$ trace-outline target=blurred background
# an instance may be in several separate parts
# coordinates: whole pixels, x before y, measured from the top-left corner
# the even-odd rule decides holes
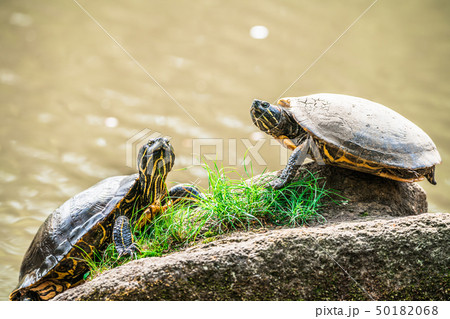
[[[169,136],[176,153],[176,164],[168,179],[169,186],[181,182],[191,182],[207,188],[206,172],[194,162],[208,154],[220,164],[236,167],[237,171],[244,174],[243,158],[256,172],[281,169],[288,154],[253,125],[249,115],[249,109],[253,99],[258,98],[273,102],[280,96],[299,96],[322,92],[349,94],[370,99],[390,107],[420,126],[436,143],[444,162],[437,167],[437,186],[421,182],[428,194],[430,212],[449,212],[450,174],[450,85],[450,1],[378,1],[330,48],[331,44],[372,4],[372,0],[280,1],[136,1],[78,0],[91,17],[74,1],[42,1],[2,0],[0,4],[0,220],[0,299],[5,300],[17,283],[21,260],[39,226],[51,212],[70,197],[109,176],[135,173],[134,154],[141,143],[154,134]],[[245,151],[254,144],[253,152]]]

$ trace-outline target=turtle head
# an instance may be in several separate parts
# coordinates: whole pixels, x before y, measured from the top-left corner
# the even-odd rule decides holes
[[[281,136],[286,136],[290,138],[294,138],[298,134],[297,130],[299,126],[292,117],[289,113],[280,106],[272,105],[268,102],[263,101],[255,99],[252,104],[250,112],[253,122],[259,129],[268,134],[274,136],[272,137],[278,138]]]
[[[159,138],[151,139],[144,145],[140,149],[137,160],[138,162],[139,178],[142,188],[146,194],[150,195],[150,193],[157,194],[161,193],[165,187],[165,180],[169,171],[171,170],[174,164],[175,157],[173,148],[167,138]]]

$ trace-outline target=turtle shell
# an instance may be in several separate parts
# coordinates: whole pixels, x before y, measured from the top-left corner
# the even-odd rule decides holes
[[[412,170],[421,168],[432,167],[442,161],[435,145],[431,139],[423,130],[407,119],[396,112],[380,104],[361,98],[337,94],[322,93],[307,96],[282,98],[291,106],[284,108],[287,112],[291,113],[300,126],[307,131],[314,137],[319,139],[359,158],[378,163],[385,166],[408,169]],[[278,103],[281,107],[284,103]]]
[[[135,174],[128,176],[119,176],[108,178],[71,198],[49,215],[39,229],[25,255],[21,266],[18,286],[11,294],[10,299],[14,300],[20,289],[30,289],[44,278],[61,278],[67,270],[75,269],[76,267],[67,255],[73,254],[75,246],[81,248],[88,253],[91,248],[95,247],[107,240],[110,232],[106,230],[112,226],[104,225],[108,219],[113,223],[115,209],[126,195],[131,193],[139,175]],[[67,265],[61,265],[62,261],[68,261]]]

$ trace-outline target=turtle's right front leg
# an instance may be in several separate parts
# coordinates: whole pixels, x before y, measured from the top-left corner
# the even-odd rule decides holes
[[[146,225],[147,225],[152,222],[153,222],[155,217],[160,214],[167,210],[168,206],[167,204],[163,205],[158,201],[157,203],[152,204],[145,208],[145,209],[140,216],[136,223],[136,228],[141,229]]]
[[[122,215],[116,219],[115,224],[113,230],[113,240],[117,251],[119,255],[118,258],[125,256],[130,256],[134,257],[139,250],[133,241],[133,239],[129,220],[126,216]]]
[[[189,205],[195,205],[196,202],[205,198],[205,196],[194,186],[183,184],[172,187],[169,191],[168,195],[160,201],[150,205],[144,210],[136,224],[137,228],[141,229],[146,225],[154,221],[154,218],[158,215],[164,212],[171,206],[182,204]]]
[[[307,147],[310,139],[306,139],[303,143],[296,147],[294,151],[291,155],[286,166],[283,170],[280,176],[269,183],[269,186],[276,190],[280,189],[284,187],[291,182],[297,172],[298,166],[302,165],[307,155],[308,151]]]

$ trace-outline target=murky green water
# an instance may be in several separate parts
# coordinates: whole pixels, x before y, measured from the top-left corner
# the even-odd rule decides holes
[[[249,109],[253,97],[273,101],[281,95],[290,96],[327,92],[348,94],[367,98],[389,106],[417,124],[429,134],[439,149],[443,162],[437,169],[438,186],[422,183],[428,194],[431,211],[450,211],[450,169],[450,85],[450,3],[446,1],[379,1],[346,32],[330,49],[325,51],[360,15],[372,1],[202,1],[78,1],[102,27],[104,31],[73,1],[4,1],[0,5],[0,106],[2,114],[0,125],[0,299],[5,299],[16,284],[22,257],[37,229],[49,213],[70,197],[106,177],[134,173],[133,155],[140,144],[154,133],[170,136],[177,155],[175,170],[169,175],[169,182],[195,182],[206,187],[205,172],[195,163],[199,155],[216,158],[226,166],[235,166],[244,173],[242,162],[248,146],[256,145],[252,152],[246,153],[256,171],[281,169],[285,155],[277,144],[261,136],[250,120]],[[265,26],[269,32],[265,39],[253,39],[249,30],[256,25]],[[123,51],[111,38],[123,46]]]

